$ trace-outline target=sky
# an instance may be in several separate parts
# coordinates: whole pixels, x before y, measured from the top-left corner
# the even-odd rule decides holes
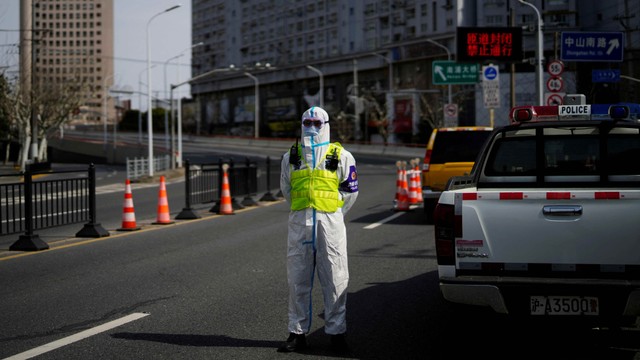
[[[146,75],[147,61],[147,24],[152,17],[175,5],[182,5],[176,9],[155,17],[149,24],[150,36],[150,57],[152,64],[156,64],[151,71],[153,96],[163,97],[166,88],[166,98],[169,98],[169,84],[180,83],[190,78],[191,42],[191,0],[114,0],[114,87],[119,88],[131,87],[135,93],[131,96],[132,108],[138,108],[139,99],[143,102],[142,109],[146,112],[147,79]],[[17,31],[20,27],[19,8],[20,0],[0,0],[0,69],[9,66],[6,70],[9,75],[18,71],[19,57],[17,44],[19,35]],[[181,96],[188,96],[189,86],[185,85],[174,90],[174,98]],[[141,90],[142,94],[137,94]]]

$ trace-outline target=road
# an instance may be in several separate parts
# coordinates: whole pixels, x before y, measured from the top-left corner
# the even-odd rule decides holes
[[[51,250],[28,253],[2,254],[0,260],[0,360],[17,354],[17,359],[29,358],[24,353],[31,351],[40,359],[330,359],[341,358],[330,351],[328,338],[322,331],[322,297],[317,283],[314,290],[313,327],[309,337],[310,349],[303,354],[280,354],[275,349],[287,336],[286,236],[288,207],[282,200],[236,211],[234,215],[218,215],[208,212],[206,207],[199,209],[203,218],[152,227],[153,215],[139,216],[143,231],[116,232],[120,216],[99,219],[113,235],[96,239],[73,239],[77,226],[52,235],[45,231],[40,235],[53,245]],[[499,316],[486,309],[449,304],[439,294],[432,226],[425,223],[421,207],[404,213],[391,211],[396,181],[395,160],[361,158],[359,164],[360,196],[347,217],[350,278],[347,319],[351,355],[343,358],[368,359],[456,359],[479,358],[506,359],[640,359],[640,333],[637,328],[609,329],[587,329]],[[122,193],[101,191],[98,196],[99,207],[122,205]],[[158,187],[150,186],[136,190],[135,201],[149,196],[154,203]],[[168,192],[178,192],[182,185],[178,181],[168,186]],[[182,203],[171,207],[172,217],[179,211]]]

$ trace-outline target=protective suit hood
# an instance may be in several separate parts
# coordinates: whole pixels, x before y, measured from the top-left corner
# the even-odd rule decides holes
[[[330,134],[329,115],[325,110],[317,106],[313,106],[304,112],[301,119],[301,142],[305,147],[309,147],[313,145],[328,145],[330,141]],[[318,128],[319,127],[311,126],[307,127],[302,123],[306,120],[318,120],[322,122],[322,126]]]

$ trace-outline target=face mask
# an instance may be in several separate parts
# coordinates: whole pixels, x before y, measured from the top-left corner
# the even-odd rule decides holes
[[[303,131],[305,136],[316,136],[319,134],[319,130],[318,128],[314,126],[309,126],[311,127],[303,127]]]

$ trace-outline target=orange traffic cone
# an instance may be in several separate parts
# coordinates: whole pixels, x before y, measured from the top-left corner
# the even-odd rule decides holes
[[[157,210],[157,220],[152,224],[157,225],[163,225],[175,223],[170,219],[169,206],[167,196],[165,181],[165,177],[161,175],[160,180],[159,196]]]
[[[229,165],[224,163],[222,167],[223,171],[223,177],[219,208],[218,214],[225,215],[230,215],[234,214],[232,203],[228,174]]]
[[[399,178],[397,182],[399,184],[396,196],[396,199],[394,209],[396,211],[405,211],[410,210],[409,201],[407,180],[406,173],[406,162],[398,161],[397,163],[399,171],[398,174]]]
[[[126,178],[124,199],[123,206],[123,211],[121,228],[116,229],[119,231],[132,231],[141,229],[136,225],[136,221],[132,196],[130,180]]]
[[[414,168],[416,173],[417,185],[416,185],[418,190],[417,193],[417,197],[418,203],[423,203],[424,199],[422,193],[422,172],[420,168],[420,158],[415,158],[415,168]]]
[[[418,186],[416,177],[417,173],[414,169],[415,167],[415,160],[411,158],[410,162],[411,168],[408,170],[409,174],[409,181],[408,190],[409,202],[411,205],[418,204],[418,190],[417,186]]]

